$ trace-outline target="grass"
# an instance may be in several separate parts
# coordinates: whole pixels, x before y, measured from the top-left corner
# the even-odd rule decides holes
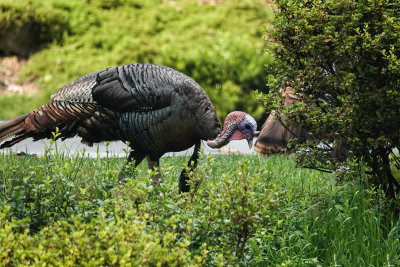
[[[73,155],[56,142],[47,149],[47,155],[38,157],[13,155],[5,151],[0,156],[1,176],[0,213],[0,262],[8,264],[37,264],[59,262],[69,265],[93,263],[107,265],[115,264],[150,265],[205,265],[314,266],[397,266],[400,262],[399,249],[400,225],[396,214],[385,208],[387,204],[380,194],[370,190],[364,183],[363,174],[354,170],[341,185],[336,184],[333,175],[305,169],[296,168],[290,156],[261,157],[250,155],[210,156],[202,155],[199,166],[191,177],[192,189],[190,193],[182,195],[177,193],[178,177],[187,157],[164,157],[161,161],[163,184],[159,187],[152,187],[151,173],[143,163],[135,170],[129,169],[127,184],[117,193],[117,177],[124,160],[125,150],[118,156],[88,158],[82,151]]]

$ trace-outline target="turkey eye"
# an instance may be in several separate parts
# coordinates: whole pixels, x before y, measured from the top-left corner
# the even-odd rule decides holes
[[[251,128],[251,126],[247,124],[245,126],[246,129],[250,130]]]

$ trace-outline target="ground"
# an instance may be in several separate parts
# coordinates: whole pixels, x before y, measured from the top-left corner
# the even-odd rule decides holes
[[[0,93],[13,94],[11,93],[23,94],[21,93],[33,94],[38,91],[36,84],[36,77],[32,77],[31,79],[28,79],[22,83],[20,83],[19,78],[19,74],[22,67],[28,63],[29,59],[21,59],[16,56],[9,56],[0,58]]]

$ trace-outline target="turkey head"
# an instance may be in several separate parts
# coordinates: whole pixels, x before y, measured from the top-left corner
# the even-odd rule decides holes
[[[208,140],[207,143],[209,147],[215,148],[219,148],[227,144],[232,140],[240,140],[244,139],[248,142],[250,149],[252,146],[254,137],[258,136],[259,132],[255,129],[257,129],[257,124],[254,118],[248,114],[244,112],[239,111],[235,111],[228,114],[225,120],[224,124],[223,129],[219,135],[213,140]]]

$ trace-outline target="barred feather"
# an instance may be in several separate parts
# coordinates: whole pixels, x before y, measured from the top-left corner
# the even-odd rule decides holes
[[[95,104],[81,103],[75,103],[60,101],[50,101],[50,102],[31,112],[20,117],[7,121],[0,125],[0,142],[4,141],[12,137],[12,139],[2,144],[0,148],[9,147],[27,138],[32,137],[35,141],[44,138],[51,138],[53,137],[52,133],[58,129],[62,136],[62,138],[66,138],[74,136],[77,134],[77,126],[94,112],[99,107]]]
[[[287,150],[287,145],[289,140],[298,137],[302,138],[306,137],[307,133],[305,130],[299,127],[286,127],[280,122],[275,118],[276,112],[272,111],[263,125],[258,139],[257,140],[254,147],[254,151],[258,154],[264,156],[273,154],[278,153],[285,153]],[[299,99],[292,88],[287,88],[281,91],[282,94],[285,98],[284,102],[284,106],[291,107],[294,103],[299,101]]]

